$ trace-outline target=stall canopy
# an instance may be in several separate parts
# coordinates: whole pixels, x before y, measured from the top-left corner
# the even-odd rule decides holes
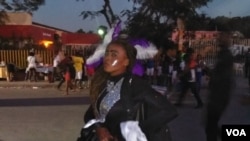
[[[35,44],[39,44],[43,41],[48,41],[53,42],[53,40],[55,32],[51,30],[43,28],[27,25],[4,25],[0,26],[0,36],[4,38],[21,39],[32,39]]]

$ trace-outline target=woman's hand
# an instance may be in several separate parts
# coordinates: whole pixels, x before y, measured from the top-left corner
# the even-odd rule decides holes
[[[99,141],[113,141],[114,140],[113,136],[109,133],[108,129],[103,127],[97,127],[96,132],[99,139]]]

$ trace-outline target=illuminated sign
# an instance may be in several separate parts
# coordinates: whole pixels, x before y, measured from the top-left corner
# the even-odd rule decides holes
[[[43,31],[42,35],[44,36],[51,37],[53,36],[49,33],[45,33]]]

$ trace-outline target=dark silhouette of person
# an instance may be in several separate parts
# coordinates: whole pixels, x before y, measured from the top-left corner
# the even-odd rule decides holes
[[[250,48],[248,48],[248,50],[246,54],[245,55],[245,77],[248,78],[248,84],[250,88]]]
[[[231,51],[228,49],[230,36],[228,34],[224,33],[219,36],[218,41],[218,45],[220,49],[217,55],[217,61],[211,73],[211,75],[209,85],[207,109],[206,113],[205,126],[206,137],[207,141],[217,141],[218,138],[220,134],[220,128],[218,124],[219,121],[223,113],[227,107],[230,99],[230,94],[232,89],[233,79],[233,57]]]

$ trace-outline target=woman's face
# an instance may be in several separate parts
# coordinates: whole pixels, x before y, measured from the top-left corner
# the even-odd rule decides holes
[[[109,73],[112,76],[118,75],[124,73],[126,71],[127,67],[129,64],[129,60],[124,49],[124,48],[119,45],[113,44],[111,44],[111,45],[107,47],[104,58],[104,68],[105,72]]]

